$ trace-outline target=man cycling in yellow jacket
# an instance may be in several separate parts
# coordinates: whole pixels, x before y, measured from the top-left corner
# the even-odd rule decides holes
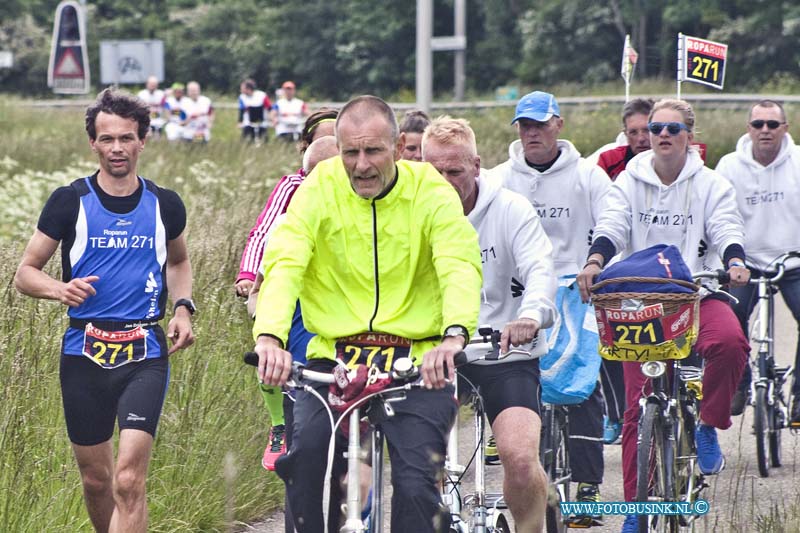
[[[440,501],[436,479],[445,458],[447,435],[457,413],[452,388],[445,376],[454,376],[453,355],[463,348],[476,326],[480,303],[481,273],[477,235],[463,213],[459,197],[449,184],[428,164],[399,160],[405,143],[390,106],[375,96],[360,96],[347,103],[340,112],[335,129],[341,155],[320,163],[297,191],[282,224],[271,237],[264,258],[265,281],[257,302],[254,336],[259,357],[259,378],[269,385],[283,385],[289,377],[292,356],[283,349],[298,296],[301,300],[306,328],[315,335],[307,349],[308,366],[314,370],[331,371],[337,357],[348,364],[369,362],[387,369],[396,358],[409,357],[420,367],[426,388],[410,390],[405,401],[392,404],[397,414],[380,424],[388,442],[393,484],[392,531],[447,531],[447,518],[439,519]],[[323,532],[322,494],[330,429],[325,408],[312,394],[301,391],[297,397],[291,450],[275,464],[284,482],[298,532]],[[328,525],[329,532],[339,529],[341,489],[333,482]],[[346,466],[339,453],[333,468],[333,479],[338,479]],[[327,386],[320,386],[323,398],[327,398]]]

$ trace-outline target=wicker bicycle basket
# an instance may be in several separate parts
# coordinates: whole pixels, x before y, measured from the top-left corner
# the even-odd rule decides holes
[[[607,360],[642,362],[657,360],[682,359],[688,356],[697,338],[699,326],[699,286],[685,280],[643,277],[621,277],[604,280],[590,287],[600,341],[599,354]],[[620,292],[596,293],[599,288],[622,283],[676,284],[691,289],[691,293]]]

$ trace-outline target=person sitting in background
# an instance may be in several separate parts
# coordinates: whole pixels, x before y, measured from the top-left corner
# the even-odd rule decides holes
[[[166,110],[165,105],[166,97],[164,91],[158,88],[158,78],[155,76],[149,76],[146,82],[146,87],[137,94],[138,98],[145,102],[148,106],[150,110],[150,129],[151,135],[155,138],[159,138],[162,130],[166,122],[165,117]]]
[[[164,128],[168,141],[177,141],[182,138],[181,109],[180,103],[184,96],[184,84],[175,81],[169,89],[165,99],[165,109],[167,116],[167,122]]]
[[[214,110],[210,99],[201,94],[200,84],[196,81],[192,81],[187,84],[187,95],[180,100],[182,131],[182,137],[185,141],[194,142],[208,142],[211,137],[211,129],[213,124],[214,114]]]
[[[251,141],[260,140],[267,141],[267,116],[272,107],[272,103],[265,92],[257,89],[255,81],[249,78],[240,83],[240,89],[241,93],[238,100],[238,120],[237,125],[241,130],[242,139]]]
[[[407,160],[422,161],[421,144],[423,133],[431,121],[427,114],[419,110],[413,110],[406,113],[400,125],[400,132],[405,135],[405,146],[403,151],[402,158]]]
[[[299,141],[304,122],[308,114],[307,104],[302,100],[296,97],[296,90],[294,82],[290,81],[285,81],[282,86],[282,95],[277,101],[273,108],[272,112],[273,124],[277,138],[289,142]]]

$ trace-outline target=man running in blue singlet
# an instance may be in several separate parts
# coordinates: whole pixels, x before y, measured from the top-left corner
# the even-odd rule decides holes
[[[86,129],[92,150],[98,157],[100,170],[55,191],[46,204],[17,271],[14,282],[19,291],[32,297],[57,300],[68,306],[69,326],[63,338],[60,375],[66,426],[81,475],[86,506],[94,528],[100,532],[146,532],[147,526],[145,483],[154,437],[169,379],[168,355],[193,343],[191,316],[194,312],[191,271],[184,231],[187,216],[179,195],[137,175],[136,168],[150,123],[148,106],[127,93],[106,89],[86,111]],[[42,270],[61,243],[62,280],[53,279]],[[168,291],[175,306],[165,334],[158,322],[165,317]],[[120,431],[116,463],[112,439],[116,418]]]

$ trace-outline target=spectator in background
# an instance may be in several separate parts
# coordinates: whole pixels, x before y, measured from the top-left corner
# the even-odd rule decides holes
[[[648,127],[648,117],[653,105],[653,100],[638,98],[630,101],[624,105],[622,114],[623,128],[622,132],[627,140],[627,144],[615,147],[601,153],[598,159],[597,163],[609,176],[613,181],[624,170],[627,163],[636,155],[650,149],[650,137]]]
[[[179,82],[174,82],[170,88],[170,92],[165,99],[165,109],[167,117],[167,122],[164,128],[168,141],[176,141],[182,139],[181,108],[180,103],[184,96],[184,84]]]
[[[257,89],[254,79],[246,79],[240,85],[240,89],[241,93],[238,100],[238,120],[237,125],[241,130],[242,139],[251,141],[260,140],[267,141],[268,114],[272,107],[272,103],[265,92]]]
[[[165,115],[165,102],[166,96],[163,90],[158,88],[159,83],[156,76],[150,76],[146,82],[146,87],[137,94],[138,98],[145,102],[148,106],[150,110],[150,128],[151,136],[158,139],[166,122]]]
[[[402,159],[417,161],[422,161],[421,142],[423,133],[431,121],[427,114],[419,110],[413,110],[406,113],[400,125],[400,132],[405,135],[405,146],[402,155]]]
[[[213,124],[214,114],[214,110],[210,99],[201,94],[200,84],[195,81],[190,81],[187,85],[187,95],[180,100],[182,127],[183,125],[182,137],[185,141],[194,142],[208,142],[211,137],[211,129]]]
[[[307,107],[304,101],[295,97],[295,84],[291,81],[285,81],[282,86],[282,97],[278,99],[273,109],[273,124],[277,138],[281,139],[288,142],[294,142],[299,140],[305,119],[308,115]]]

